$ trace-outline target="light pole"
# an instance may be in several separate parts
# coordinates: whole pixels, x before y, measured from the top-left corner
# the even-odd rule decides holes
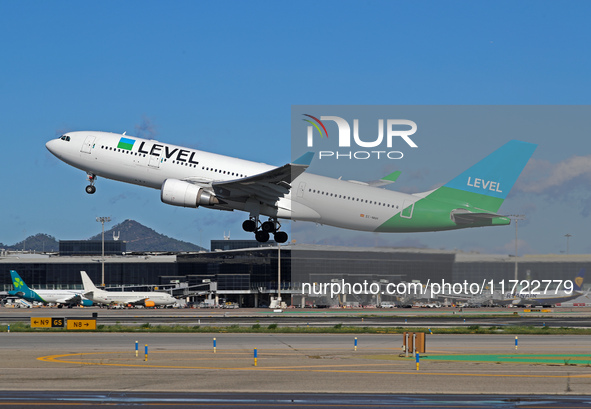
[[[525,219],[525,215],[510,215],[509,217],[513,220],[515,221],[515,255],[514,253],[515,259],[514,278],[517,282],[518,278],[518,222],[519,220],[523,220]]]
[[[566,254],[569,254],[569,240],[571,236],[572,238],[572,235],[567,233],[563,236],[566,237]]]
[[[278,248],[278,298],[279,308],[281,308],[281,254],[280,250],[281,244],[277,242]]]
[[[102,225],[102,273],[101,280],[102,284],[100,285],[104,288],[105,287],[104,270],[104,260],[105,262],[104,253],[104,226],[105,222],[110,222],[112,218],[108,217],[98,217],[97,216],[96,221],[101,223]]]

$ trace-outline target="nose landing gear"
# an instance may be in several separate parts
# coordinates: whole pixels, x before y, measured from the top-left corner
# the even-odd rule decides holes
[[[257,241],[263,243],[268,241],[270,237],[273,233],[274,239],[277,243],[285,243],[288,239],[287,233],[280,231],[281,225],[276,218],[271,218],[267,221],[261,224],[258,218],[251,216],[248,220],[244,221],[242,225],[243,229],[248,232],[254,232]]]
[[[94,186],[97,176],[91,173],[86,174],[88,175],[87,178],[90,184],[85,188],[87,194],[94,194],[96,191],[96,187]]]

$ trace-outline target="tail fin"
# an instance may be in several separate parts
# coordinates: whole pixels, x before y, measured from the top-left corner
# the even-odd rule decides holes
[[[582,291],[583,282],[584,282],[585,273],[585,269],[583,268],[581,268],[573,283],[574,287],[574,291]]]
[[[450,201],[495,213],[500,207],[538,145],[516,140],[512,140],[504,145],[437,190],[437,198],[441,200]]]
[[[14,291],[21,292],[25,293],[25,292],[30,290],[26,283],[24,281],[16,271],[12,270],[10,272],[13,284],[14,290]]]
[[[98,289],[94,284],[90,278],[85,271],[80,271],[81,276],[85,293],[91,292],[98,291]]]

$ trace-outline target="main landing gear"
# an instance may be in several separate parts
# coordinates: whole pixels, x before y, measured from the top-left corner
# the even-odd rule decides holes
[[[87,194],[94,194],[96,191],[96,187],[94,186],[97,176],[91,173],[86,174],[88,175],[87,178],[90,184],[85,188]]]
[[[278,230],[282,227],[276,218],[271,218],[267,221],[261,224],[258,217],[250,217],[249,220],[244,221],[242,225],[243,229],[248,232],[254,232],[257,241],[263,243],[268,241],[270,237],[270,233],[274,235],[274,240],[278,243],[285,243],[288,239],[287,233]]]

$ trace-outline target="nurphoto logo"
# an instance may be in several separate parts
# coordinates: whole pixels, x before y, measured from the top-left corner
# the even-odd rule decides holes
[[[314,147],[314,135],[318,134],[322,138],[329,139],[327,128],[324,121],[332,121],[338,126],[338,148],[351,148],[352,143],[361,148],[372,148],[376,150],[336,150],[325,150],[319,151],[319,159],[327,158],[338,159],[358,159],[363,160],[372,158],[377,159],[402,159],[404,155],[401,151],[392,150],[395,141],[399,138],[411,148],[419,148],[410,136],[416,133],[417,125],[414,121],[403,119],[378,119],[378,130],[377,137],[361,139],[359,129],[359,119],[353,119],[353,138],[351,138],[351,126],[347,120],[338,116],[320,116],[320,118],[307,114],[302,114],[307,117],[302,119],[309,124],[307,128],[307,147]]]

